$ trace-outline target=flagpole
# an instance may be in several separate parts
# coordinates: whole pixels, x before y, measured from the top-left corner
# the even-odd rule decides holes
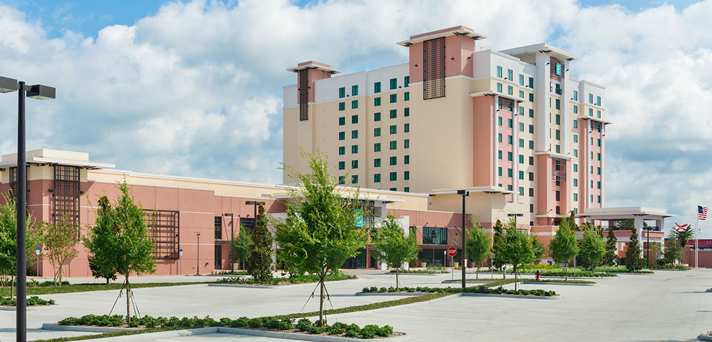
[[[700,223],[699,216],[698,217],[695,229],[696,229],[695,240],[695,268],[698,269],[699,269],[698,262],[698,249],[699,231],[699,221]]]

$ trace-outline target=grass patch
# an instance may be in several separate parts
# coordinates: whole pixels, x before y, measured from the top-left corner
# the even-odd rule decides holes
[[[123,284],[119,283],[104,284],[96,283],[87,283],[83,284],[73,284],[58,286],[52,285],[32,287],[27,288],[28,295],[35,295],[58,294],[64,293],[87,292],[95,291],[118,290],[122,288]],[[192,285],[199,284],[206,284],[206,282],[178,282],[176,283],[141,283],[131,284],[131,289],[142,288],[165,287],[172,286]],[[0,287],[0,293],[9,293],[11,288],[5,287]]]
[[[310,274],[303,275],[294,275],[282,278],[278,277],[273,278],[269,281],[257,281],[251,278],[233,277],[220,278],[216,283],[227,284],[265,285],[289,285],[294,284],[315,283],[319,281],[318,275]],[[325,281],[338,281],[358,278],[355,275],[348,275],[340,271],[338,271],[326,276]]]
[[[402,270],[398,271],[399,274],[418,275],[428,275],[441,274],[450,273],[447,268],[439,267],[435,267],[431,268],[421,269],[416,269]],[[388,273],[395,274],[397,270],[390,270],[390,272]]]
[[[594,281],[586,280],[575,279],[567,280],[552,280],[548,279],[544,280],[538,280],[540,281],[529,279],[522,280],[523,284],[537,284],[560,285],[572,285],[576,286],[587,285],[594,285],[595,283]]]

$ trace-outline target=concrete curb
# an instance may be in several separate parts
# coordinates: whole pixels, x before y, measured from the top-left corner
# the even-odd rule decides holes
[[[280,285],[266,285],[250,284],[228,283],[214,283],[212,284],[208,284],[209,287],[222,287],[243,288],[248,288],[267,289],[271,289],[276,287]]]
[[[466,293],[468,292],[460,294],[463,296],[482,297],[508,298],[521,299],[551,300],[554,300],[558,298],[558,295],[554,296],[544,296],[522,295],[499,294],[481,293]]]
[[[539,285],[560,286],[592,286],[596,284],[595,282],[591,283],[568,283],[565,281],[558,282],[558,281],[554,283],[548,282],[525,281],[524,281],[522,284],[529,285]]]
[[[430,294],[429,292],[387,292],[383,293],[375,292],[358,292],[354,295],[359,296],[419,296],[423,295]]]
[[[134,331],[140,331],[144,328],[136,328],[114,327],[87,326],[82,326],[62,325],[55,323],[43,323],[41,330],[60,331],[69,331],[84,332],[107,333],[115,332]]]
[[[57,304],[55,304],[53,305],[34,305],[28,306],[25,308],[29,311],[33,311],[43,307],[51,307],[55,305]],[[0,306],[0,311],[15,311],[17,307],[13,306]]]
[[[280,331],[262,330],[255,329],[233,328],[219,327],[216,332],[223,333],[263,337],[295,340],[321,342],[360,342],[364,339],[335,336],[323,335],[313,335],[302,333],[297,333]]]
[[[484,284],[482,285],[484,285],[490,282],[492,282],[492,280],[486,279],[479,279],[481,280],[473,279],[466,279],[466,283]],[[443,284],[459,284],[461,283],[461,279],[456,279],[454,280],[444,280],[440,282]]]

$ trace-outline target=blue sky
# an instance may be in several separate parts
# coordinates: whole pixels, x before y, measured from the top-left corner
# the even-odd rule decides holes
[[[667,208],[679,222],[694,222],[695,205],[712,203],[712,159],[707,158],[712,141],[712,117],[706,114],[712,106],[712,33],[708,23],[712,13],[712,1],[663,1],[537,0],[380,0],[293,2],[288,0],[194,1],[169,2],[150,0],[55,1],[49,0],[0,0],[0,65],[0,74],[58,86],[58,100],[30,105],[33,114],[44,119],[29,121],[29,147],[48,147],[89,152],[97,160],[115,163],[120,168],[147,172],[265,182],[281,182],[281,108],[282,86],[294,82],[294,75],[284,70],[303,60],[317,59],[347,73],[406,61],[405,50],[395,44],[409,35],[463,23],[488,36],[478,47],[498,49],[546,41],[571,51],[575,56],[573,75],[607,86],[608,119],[614,122],[608,129],[606,161],[606,206],[643,206]],[[14,122],[0,119],[0,153],[14,151]],[[13,100],[0,96],[0,117],[12,118]]]

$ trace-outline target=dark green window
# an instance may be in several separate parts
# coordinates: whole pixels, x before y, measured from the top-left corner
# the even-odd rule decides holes
[[[391,78],[390,81],[390,88],[391,90],[396,89],[397,89],[397,78]]]
[[[408,76],[404,76],[404,87],[408,87],[410,82],[410,77]]]
[[[397,116],[397,110],[395,109],[391,109],[389,112],[389,116],[391,119],[395,119]]]
[[[380,152],[381,150],[381,143],[375,143],[374,146],[374,152]]]
[[[389,146],[390,150],[393,150],[397,149],[397,141],[390,141]]]
[[[524,155],[520,154],[518,156],[518,160],[520,164],[524,164],[525,160]]]
[[[529,77],[528,82],[529,89],[530,88],[534,88],[534,79],[533,77]]]
[[[345,117],[339,117],[338,121],[340,126],[346,125],[345,124]]]
[[[513,170],[512,168],[508,168],[507,173],[508,177],[512,178],[513,176]]]
[[[340,170],[344,170],[345,168],[345,161],[339,161],[338,165],[338,169]]]
[[[339,154],[340,155],[344,155],[345,153],[345,147],[343,146],[339,146],[338,150]]]
[[[530,102],[534,102],[534,95],[533,93],[529,93],[529,100]]]
[[[529,117],[534,118],[534,111],[533,109],[529,109]]]
[[[352,153],[353,154],[357,154],[358,152],[358,145],[352,145],[351,149]]]
[[[508,144],[512,145],[513,143],[513,137],[512,135],[508,135]]]
[[[343,176],[339,176],[338,179],[338,183],[342,185],[345,184],[345,177]]]
[[[380,167],[381,165],[381,159],[379,158],[375,158],[374,161],[374,167]]]
[[[357,139],[358,137],[358,130],[352,130],[351,133],[351,138],[353,139]]]
[[[391,94],[389,97],[389,102],[392,103],[396,103],[397,101],[397,94]]]
[[[358,100],[352,100],[351,103],[351,108],[353,109],[357,109],[358,107]]]
[[[498,116],[498,126],[502,126],[503,122],[503,118],[500,116]]]
[[[496,76],[500,78],[504,77],[503,76],[503,67],[498,65],[496,68]]]
[[[502,174],[502,169],[503,171],[502,167],[498,167],[498,176],[500,176],[501,178]]]
[[[374,93],[380,93],[381,91],[381,82],[379,81],[380,82],[375,82],[374,85]]]
[[[410,179],[410,175],[409,171],[404,171],[404,176],[403,174],[404,180],[408,180]]]
[[[389,130],[390,134],[396,134],[397,132],[397,126],[395,125],[390,125]]]
[[[376,97],[375,99],[374,97],[374,106],[380,106],[381,104],[381,99],[380,97]]]
[[[509,128],[513,128],[513,119],[509,118],[511,119],[508,119],[508,126]]]
[[[498,150],[498,159],[501,160],[502,160],[503,156],[503,152],[502,150]]]
[[[410,115],[410,111],[409,107],[405,107],[404,110],[404,115],[405,117],[409,117]]]
[[[410,188],[408,187],[404,187],[403,190],[405,192],[410,192]]]
[[[393,166],[396,165],[397,165],[397,158],[396,156],[393,156],[389,157],[389,165]]]
[[[397,172],[390,172],[389,177],[390,181],[397,181]]]
[[[514,81],[513,76],[513,71],[512,69],[508,69],[507,73],[508,79],[508,80],[513,81]]]
[[[345,132],[339,132],[338,135],[338,139],[341,141],[345,140]]]
[[[352,96],[358,96],[358,85],[352,85],[351,97]]]
[[[381,113],[379,112],[375,112],[374,115],[374,121],[380,121],[381,119]]]
[[[374,136],[377,137],[381,136],[381,128],[377,127],[375,128],[374,129]]]
[[[408,92],[404,92],[404,101],[409,101],[410,95],[409,97],[410,93]]]
[[[351,168],[354,169],[358,169],[358,160],[352,160],[351,163]]]
[[[405,165],[409,165],[410,163],[410,157],[409,155],[405,155],[404,157],[404,161],[403,161]]]
[[[344,111],[345,109],[345,102],[339,102],[338,107],[339,111]]]
[[[373,179],[374,183],[380,183],[381,181],[381,174],[377,173],[375,175],[374,173],[374,177]]]
[[[358,115],[352,115],[351,118],[351,123],[353,124],[357,124],[358,122]]]
[[[555,107],[556,109],[560,109],[560,99],[555,99]]]
[[[358,182],[358,175],[352,175],[351,178],[351,183],[353,184],[357,184]]]
[[[339,94],[339,98],[344,98],[345,96],[345,87],[340,87],[338,90]]]
[[[410,141],[409,139],[405,139],[404,142],[404,149],[409,149],[410,145]]]
[[[512,152],[508,152],[508,158],[506,158],[510,161],[514,160],[513,159],[513,154]]]
[[[410,125],[411,124],[408,123],[404,124],[404,131],[405,133],[409,133],[410,131]]]
[[[393,187],[392,187],[388,190],[393,191],[397,191],[397,188]]]

